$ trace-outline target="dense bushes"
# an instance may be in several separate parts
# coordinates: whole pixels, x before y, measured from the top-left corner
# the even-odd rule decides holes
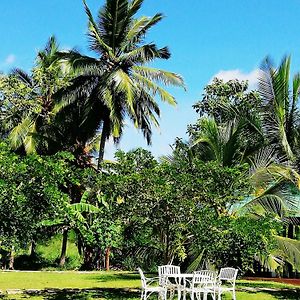
[[[3,234],[1,248],[7,251],[16,251],[21,254],[33,243],[39,241],[30,260],[24,256],[18,258],[16,267],[24,268],[31,261],[30,268],[57,266],[61,250],[60,239],[56,234],[59,228],[73,228],[67,248],[66,268],[108,268],[111,264],[117,268],[135,269],[139,265],[153,271],[157,265],[171,261],[182,264],[183,268],[196,268],[203,264],[230,265],[246,270],[251,269],[254,255],[271,251],[273,243],[271,231],[276,229],[269,218],[253,219],[246,217],[238,217],[229,213],[228,207],[240,201],[245,193],[249,193],[249,184],[245,175],[248,166],[228,167],[221,168],[216,162],[204,163],[195,159],[193,163],[183,159],[174,159],[173,163],[158,163],[147,151],[140,149],[127,153],[117,152],[117,163],[104,165],[105,172],[98,173],[90,169],[74,169],[70,163],[71,156],[66,154],[46,157],[32,156],[22,157],[10,152],[3,142],[1,148],[1,167],[3,174],[1,182],[3,192],[0,199],[0,208],[5,216],[0,223],[0,229]],[[85,191],[79,204],[72,206],[72,185],[76,187],[80,180],[80,190]],[[98,209],[93,210],[87,204]]]

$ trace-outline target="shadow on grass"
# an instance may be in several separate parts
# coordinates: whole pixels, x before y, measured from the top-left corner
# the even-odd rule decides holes
[[[291,290],[287,291],[283,291],[269,292],[269,294],[273,296],[275,299],[279,299],[286,300],[286,299],[293,300],[299,300],[300,298],[300,291],[298,290]]]
[[[249,295],[249,300],[250,299],[255,299],[254,297],[250,297],[251,296],[253,296],[257,294],[267,294],[273,297],[272,298],[272,299],[290,300],[300,300],[300,289],[292,289],[272,290],[265,288],[267,289],[262,288],[262,289],[250,291],[248,290],[242,289],[238,290],[248,294],[246,295]],[[239,299],[239,292],[237,292],[237,299]],[[227,297],[232,294],[228,294],[226,299],[232,299]],[[242,298],[244,299],[248,299],[248,298]]]
[[[95,274],[94,276],[90,276],[85,280],[97,280],[103,282],[113,281],[120,280],[136,280],[140,279],[140,275],[137,273],[132,272],[133,273],[123,273],[117,274],[119,273],[111,274]],[[152,277],[155,275],[151,274],[151,275],[153,275],[148,277]]]
[[[139,299],[140,295],[139,290],[131,290],[119,289],[113,288],[115,289],[62,289],[64,290],[58,289],[45,290],[38,292],[27,292],[23,294],[24,298],[29,298],[34,296],[38,296],[45,300],[81,300],[104,299],[114,299],[118,300],[125,299],[129,300],[132,299]]]
[[[135,300],[140,299],[140,291],[137,289],[119,289],[115,288],[109,289],[99,289],[96,288],[92,289],[55,289],[39,291],[28,291],[23,294],[16,296],[15,298],[11,296],[6,296],[0,298],[4,300],[18,299],[22,299],[53,300],[98,300],[102,299],[117,300]],[[268,294],[274,298],[271,299],[286,300],[300,300],[300,290],[268,291],[264,290],[265,291],[247,291],[246,294],[249,295],[249,299],[255,299],[255,294],[260,293]],[[157,299],[156,294],[151,297],[147,299],[152,300]],[[231,299],[231,295],[226,295],[225,299]],[[238,291],[237,296],[237,300],[241,296]],[[248,299],[248,297],[243,297],[242,295],[242,299]]]

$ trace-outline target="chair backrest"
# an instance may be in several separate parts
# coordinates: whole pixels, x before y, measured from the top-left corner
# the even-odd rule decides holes
[[[146,289],[145,288],[147,287],[146,278],[144,275],[143,270],[142,272],[141,268],[138,268],[138,272],[139,272],[141,278],[142,288]]]
[[[169,265],[164,265],[162,266],[158,266],[159,284],[163,286],[164,285],[166,284],[167,280],[168,279],[166,275],[175,274],[179,274],[181,273],[180,268],[179,266]]]
[[[232,283],[234,286],[236,278],[237,277],[238,269],[227,267],[229,268],[221,268],[220,271],[219,276],[219,280],[228,281]]]
[[[195,271],[194,274],[192,282],[192,287],[194,287],[197,285],[206,286],[209,284],[214,284],[216,280],[216,274],[214,271],[208,270],[203,270],[199,271]]]

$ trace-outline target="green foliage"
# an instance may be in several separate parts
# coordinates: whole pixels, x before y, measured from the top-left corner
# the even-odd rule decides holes
[[[247,165],[232,167],[222,167],[216,162],[205,163],[199,160],[188,161],[175,158],[173,163],[164,162],[159,164],[146,150],[137,149],[126,153],[119,151],[116,156],[117,163],[103,165],[106,171],[92,181],[87,181],[86,184],[91,186],[95,194],[103,193],[110,204],[110,215],[106,213],[105,220],[111,219],[116,224],[122,224],[124,240],[118,247],[116,262],[127,256],[125,264],[131,268],[141,265],[148,269],[160,263],[168,262],[174,259],[179,262],[185,261],[189,255],[188,250],[190,245],[194,243],[191,232],[199,208],[207,209],[216,216],[225,214],[230,205],[241,200],[244,194],[249,191],[249,184],[245,175]],[[110,228],[108,223],[105,228]]]
[[[0,222],[1,242],[1,247],[7,247],[9,250],[13,245],[19,247],[24,247],[27,243],[33,239],[38,230],[40,222],[45,218],[58,216],[61,212],[63,205],[69,201],[68,195],[62,191],[62,188],[67,187],[71,182],[76,183],[76,177],[72,175],[72,170],[68,162],[74,158],[67,153],[58,154],[52,157],[42,157],[34,155],[23,157],[16,154],[10,151],[8,146],[4,142],[0,142],[0,171],[1,175],[0,182],[1,187],[0,204],[0,210],[3,215]]]
[[[37,256],[41,259],[43,268],[55,268],[57,267],[60,255],[62,234],[59,233],[46,240],[39,241],[36,250]],[[69,231],[69,237],[67,245],[67,249],[66,262],[63,269],[68,269],[72,270],[81,268],[82,262],[82,257],[79,255],[78,250],[76,243],[76,236],[74,231]]]
[[[201,260],[198,265],[194,265],[194,268],[198,267],[202,267],[206,264],[211,264],[218,268],[230,265],[238,268],[243,271],[252,270],[254,257],[271,252],[276,248],[276,241],[273,232],[279,230],[280,226],[272,221],[272,217],[267,217],[258,219],[246,217],[240,217],[224,215],[216,217],[210,210],[205,209],[198,212],[198,216],[193,225],[192,230],[194,237],[194,241],[191,247],[192,256],[196,258],[199,254],[203,252]]]
[[[193,105],[193,107],[200,116],[206,116],[214,118],[218,124],[225,123],[234,119],[238,112],[239,113],[245,115],[250,115],[254,114],[259,115],[259,107],[261,103],[261,99],[256,91],[248,91],[248,82],[244,81],[240,81],[236,79],[225,82],[215,77],[214,80],[204,88],[204,94],[202,100]]]

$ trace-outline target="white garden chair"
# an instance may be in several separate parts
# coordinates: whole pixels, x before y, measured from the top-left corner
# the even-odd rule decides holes
[[[209,293],[212,297],[215,300],[216,298],[216,275],[214,271],[206,270],[201,270],[203,271],[198,271],[194,272],[194,277],[193,275],[192,281],[189,288],[186,288],[185,292],[190,294],[190,296],[191,300],[197,299],[201,299],[201,294],[203,294],[203,299],[206,300]]]
[[[167,275],[174,275],[181,274],[180,268],[179,266],[169,265],[164,265],[162,266],[158,266],[159,281],[159,285],[162,286],[166,287],[168,291],[170,291],[171,298],[173,298],[175,290],[177,290],[178,294],[178,298],[180,298],[180,292],[182,287],[180,283],[180,278],[175,279],[172,281],[169,279],[173,277]]]
[[[235,284],[238,271],[238,269],[232,268],[221,268],[218,277],[218,287],[217,285],[218,300],[221,300],[221,297],[222,293],[227,292],[231,292],[232,294],[232,299],[235,300],[236,300],[235,288]]]
[[[151,286],[151,284],[156,283],[154,282],[158,283],[158,278],[146,278],[144,275],[143,271],[139,268],[138,269],[139,273],[141,277],[142,289],[141,296],[141,300],[145,300],[153,293],[158,293],[160,299],[166,300],[167,298],[167,290],[165,287],[161,286]]]

